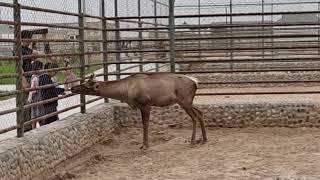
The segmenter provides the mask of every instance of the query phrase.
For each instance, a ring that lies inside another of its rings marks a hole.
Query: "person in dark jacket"
[[[45,52],[34,50],[32,47],[34,46],[31,44],[32,36],[33,36],[30,32],[26,31],[22,31],[21,34],[21,38],[27,40],[31,40],[29,41],[22,42],[21,52],[22,56],[28,56],[33,55],[31,56],[44,55],[45,53]],[[33,66],[32,64],[34,61],[38,61],[37,58],[27,57],[23,57],[23,65],[22,63],[23,72],[33,71]],[[28,74],[30,75],[25,75],[25,77],[28,83],[30,83],[31,78],[32,74]],[[41,37],[44,39],[46,39],[46,34],[45,34]],[[49,46],[48,44],[47,46]]]
[[[33,34],[28,31],[23,30],[22,32],[21,30],[21,38],[29,41],[23,41],[22,44],[21,51],[21,55],[23,56],[22,60],[23,58],[22,67],[23,73],[26,72],[33,71],[34,64],[36,64],[41,61],[36,58],[29,57],[32,56],[42,55],[46,54],[40,51],[37,51],[32,48],[33,44],[32,46],[31,42]],[[24,75],[22,78],[22,84],[23,88],[29,88],[31,84],[31,78],[33,74],[27,74],[29,75]],[[24,112],[24,122],[30,121],[31,119],[31,110],[27,108]],[[28,92],[24,92],[23,94],[22,92],[22,98],[24,105],[28,104],[28,98],[29,94]],[[24,127],[24,132],[30,131],[33,127],[30,125]],[[43,35],[42,39],[46,39],[46,35]],[[28,57],[24,57],[25,56],[30,56]]]
[[[53,87],[46,88],[41,90],[41,94],[42,100],[46,100],[58,97],[58,95],[62,94],[64,93],[64,89],[57,86],[51,86]],[[39,84],[40,86],[49,85],[54,85],[55,83],[52,78],[56,76],[55,75],[58,73],[55,71],[50,71],[52,72],[45,73],[39,76]],[[53,113],[57,111],[58,101],[56,101],[58,100],[54,101],[44,104],[44,114],[49,115],[47,114]],[[51,123],[58,120],[58,115],[56,115],[51,117],[50,117],[40,122],[41,127],[43,125],[45,125]],[[45,69],[59,68],[58,67],[58,65],[53,63],[46,66],[45,65]]]

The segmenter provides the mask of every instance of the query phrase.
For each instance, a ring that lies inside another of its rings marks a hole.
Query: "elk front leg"
[[[149,123],[150,113],[151,107],[149,106],[144,106],[140,109],[142,117],[143,131],[143,144],[141,148],[142,149],[147,149],[149,146],[148,131]]]
[[[203,139],[203,143],[206,143],[208,140],[207,136],[204,122],[203,118],[203,114],[202,113],[198,108],[194,107],[193,108],[194,114],[196,115],[200,123],[202,132]]]

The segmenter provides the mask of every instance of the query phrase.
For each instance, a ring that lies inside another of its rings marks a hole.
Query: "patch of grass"
[[[15,78],[6,78],[4,79],[0,79],[0,85],[13,84],[15,84],[16,80]]]
[[[7,63],[9,64],[1,64],[0,67],[0,72],[4,74],[13,73],[15,73],[15,64],[11,63]]]
[[[15,97],[15,95],[12,95],[8,96],[0,97],[0,101],[7,100]]]
[[[6,63],[8,64],[4,64],[0,65],[0,74],[16,73],[15,72],[15,64],[13,63]],[[0,81],[0,85],[11,84],[15,84],[16,80],[16,78],[1,78]],[[101,65],[97,66],[93,66],[89,67],[85,70],[85,74],[90,74],[99,69],[103,68],[103,66]],[[60,71],[59,73],[58,71],[57,77],[59,82],[63,82],[65,79],[64,75],[62,71]],[[75,76],[80,77],[80,69],[73,69],[73,72],[77,75]],[[59,64],[59,67],[63,67],[63,64]]]
[[[4,96],[0,97],[0,101],[6,100],[12,98],[16,97],[14,96],[16,95],[10,95],[8,96]],[[1,90],[0,93],[3,93]]]
[[[14,73],[16,72],[15,67],[15,63],[11,61],[12,62],[8,61],[3,61],[2,63],[1,61],[0,68],[0,74],[7,74]],[[16,79],[14,78],[3,78],[5,79],[0,79],[0,84],[15,84]]]

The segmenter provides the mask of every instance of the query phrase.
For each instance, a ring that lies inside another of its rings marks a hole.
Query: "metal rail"
[[[190,40],[188,41],[195,40],[193,41],[200,40],[216,40],[235,39],[252,39],[271,38],[275,39],[280,38],[312,38],[319,37],[320,35],[316,34],[286,34],[282,35],[251,35],[243,36],[245,35],[239,36],[227,36],[209,37],[205,37],[207,36],[201,37],[191,37],[179,38],[175,38],[176,41],[185,41]],[[148,38],[140,39],[136,38],[138,39],[130,39],[130,41],[167,41],[171,39],[165,38]],[[117,39],[113,40],[108,40],[108,42],[121,42],[128,41],[128,39]]]
[[[296,11],[292,12],[285,11],[281,12],[266,12],[262,13],[258,12],[250,13],[233,13],[209,14],[205,14],[187,15],[175,15],[174,17],[175,19],[182,18],[190,18],[209,17],[225,17],[248,16],[259,16],[266,15],[264,16],[277,15],[288,15],[307,14],[316,14],[320,13],[320,11]],[[140,18],[145,19],[164,18],[169,18],[169,16],[140,16],[142,17],[134,16],[126,16],[122,17],[110,17],[106,18],[107,20],[126,19],[136,19]]]
[[[260,27],[258,28],[265,27],[281,27],[300,26],[315,26],[320,25],[320,23],[318,22],[298,22],[274,23],[266,23],[268,22],[260,23],[255,23],[246,22],[242,23],[238,23],[228,24],[229,23],[221,24],[207,24],[198,26],[192,25],[176,25],[175,29],[209,29],[207,28],[216,29],[235,28],[254,27]],[[155,28],[149,27],[147,28],[117,28],[119,29],[114,28],[107,30],[110,31],[126,31],[135,30],[133,31],[140,30],[166,30],[169,28],[167,27],[161,27]]]

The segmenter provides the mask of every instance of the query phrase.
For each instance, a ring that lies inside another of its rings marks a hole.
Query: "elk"
[[[146,149],[149,147],[148,132],[150,112],[152,106],[163,107],[175,104],[177,103],[191,117],[193,126],[191,141],[191,145],[196,145],[196,125],[198,120],[200,123],[202,134],[202,141],[203,143],[207,142],[207,137],[202,112],[192,104],[198,85],[198,81],[196,78],[173,73],[137,73],[122,79],[113,81],[96,81],[93,73],[86,82],[71,88],[71,92],[86,95],[92,95],[119,100],[128,104],[131,108],[140,110],[142,118],[143,132],[143,142],[142,149]]]

